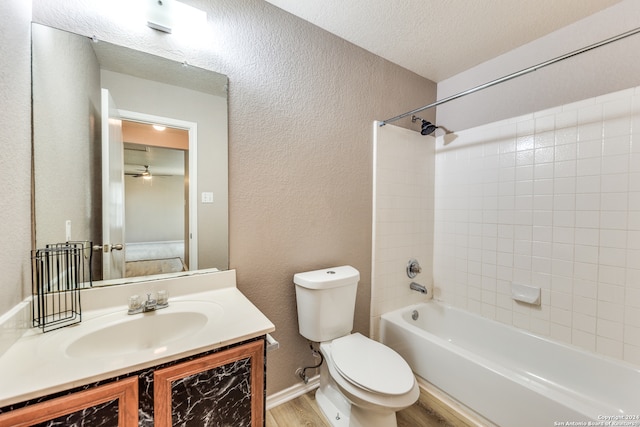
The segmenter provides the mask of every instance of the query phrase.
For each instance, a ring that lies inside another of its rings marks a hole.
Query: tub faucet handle
[[[421,271],[421,267],[416,259],[410,259],[408,263],[406,268],[407,276],[412,279],[416,277],[418,273],[422,272]]]

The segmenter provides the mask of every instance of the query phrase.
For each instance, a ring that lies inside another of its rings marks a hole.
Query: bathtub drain
[[[414,321],[418,319],[419,317],[419,312],[417,310],[413,310],[411,316]]]

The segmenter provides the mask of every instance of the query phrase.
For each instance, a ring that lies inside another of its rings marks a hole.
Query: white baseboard
[[[269,410],[275,407],[294,399],[319,387],[319,375],[310,378],[307,384],[301,383],[295,385],[271,395],[267,396],[266,401],[266,410]]]

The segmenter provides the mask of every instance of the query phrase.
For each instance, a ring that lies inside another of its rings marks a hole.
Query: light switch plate
[[[213,203],[213,192],[202,192],[202,196],[201,197],[202,203]]]

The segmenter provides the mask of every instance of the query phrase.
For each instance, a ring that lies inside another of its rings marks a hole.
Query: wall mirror
[[[228,269],[228,159],[227,76],[116,45],[34,23],[32,27],[32,85],[35,249],[67,242],[81,242],[85,247],[85,283],[91,278],[93,286],[125,283],[170,275],[191,274],[195,271],[214,268]]]

